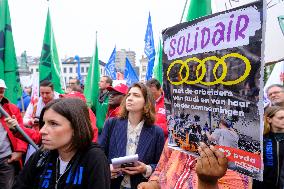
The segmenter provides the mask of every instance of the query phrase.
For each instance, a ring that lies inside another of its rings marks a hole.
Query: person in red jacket
[[[24,127],[21,127],[24,131],[36,144],[40,144],[41,142],[41,134],[37,131],[36,130]],[[93,142],[97,142],[98,138],[98,129],[96,126],[96,117],[89,107],[88,109],[91,122],[94,133]],[[76,91],[72,91],[72,92],[68,94],[58,95],[62,98],[79,98],[83,101],[86,102],[85,96],[81,93]],[[13,118],[10,118],[6,119],[7,123],[11,130],[15,130],[15,126],[17,123]],[[16,132],[14,132],[14,135],[19,138],[22,138],[22,136],[20,133]]]
[[[165,140],[168,136],[168,132],[166,114],[164,102],[164,94],[160,83],[157,79],[153,78],[149,80],[148,80],[146,84],[150,89],[153,95],[156,102],[155,108],[156,112],[156,120],[155,125],[157,125],[162,128],[165,136]]]
[[[0,115],[0,189],[9,189],[11,188],[15,178],[15,176],[22,164],[21,159],[22,159],[22,155],[26,152],[27,148],[27,144],[23,141],[15,137],[6,124],[4,115]],[[14,117],[22,127],[23,126],[23,122],[20,111],[16,105],[10,103],[8,99],[4,97],[5,89],[7,88],[4,80],[0,79],[0,103],[3,108],[9,115]]]
[[[117,117],[119,113],[120,109],[120,105],[123,99],[127,93],[128,89],[128,87],[124,84],[121,83],[112,88],[111,86],[107,87],[107,89],[109,92],[109,102],[108,109],[107,113],[106,118],[107,119],[111,117]]]

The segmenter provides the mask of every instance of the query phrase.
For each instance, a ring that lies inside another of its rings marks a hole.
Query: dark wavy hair
[[[139,83],[134,83],[128,90],[127,94],[124,98],[120,106],[120,110],[119,117],[124,119],[128,119],[128,112],[126,108],[126,100],[128,96],[128,94],[131,88],[136,87],[140,89],[145,100],[145,105],[143,111],[142,119],[144,119],[147,126],[153,125],[155,121],[156,114],[155,113],[155,102],[151,92],[147,86],[145,84],[138,82]]]
[[[87,106],[81,99],[75,98],[64,98],[60,99],[57,99],[50,102],[44,107],[40,115],[39,123],[41,129],[44,125],[43,117],[45,112],[49,109],[51,109],[56,112],[70,121],[72,129],[74,130],[74,135],[73,135],[70,147],[68,150],[70,151],[75,150],[82,150],[89,146],[91,143],[94,135],[89,116],[89,112]]]

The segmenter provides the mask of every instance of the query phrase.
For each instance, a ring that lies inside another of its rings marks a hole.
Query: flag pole
[[[39,150],[39,148],[35,143],[23,130],[19,125],[18,123],[15,128],[16,128],[16,130],[20,132],[20,134],[24,137],[26,141],[30,144],[37,150]],[[0,113],[6,117],[7,118],[11,116],[5,111],[1,105],[0,106]]]
[[[186,0],[183,10],[182,15],[180,20],[180,24],[181,23],[184,16],[184,11],[185,13],[186,6],[188,2],[188,0]]]

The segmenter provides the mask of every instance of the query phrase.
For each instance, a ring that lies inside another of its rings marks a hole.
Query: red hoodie
[[[167,123],[166,114],[164,102],[164,93],[162,93],[162,94],[156,101],[155,109],[156,113],[156,120],[155,125],[157,125],[162,128],[165,136],[165,138],[166,140],[168,136],[168,132]]]

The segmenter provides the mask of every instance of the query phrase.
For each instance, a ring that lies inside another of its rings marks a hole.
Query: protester
[[[209,141],[214,142],[216,142],[217,145],[230,147],[237,148],[238,148],[238,144],[239,138],[238,133],[229,125],[228,121],[222,120],[221,120],[219,124],[219,128],[216,128],[211,135],[207,130],[206,132],[206,136],[207,136]]]
[[[25,131],[25,132],[35,143],[40,144],[41,142],[41,134],[37,130],[24,127],[21,128]],[[98,138],[98,130],[96,126],[96,118],[94,114],[91,110],[92,109],[88,108],[89,112],[90,119],[94,134],[92,142],[97,142]],[[73,91],[74,92],[72,92],[68,94],[60,95],[61,98],[78,98],[82,100],[82,101],[86,103],[86,99],[84,95],[82,93]],[[23,138],[23,136],[15,130],[15,124],[11,124],[14,122],[13,118],[7,118],[6,120],[9,127],[13,132],[14,130],[13,134],[17,137],[21,139]]]
[[[269,86],[266,90],[267,95],[269,100],[270,100],[271,105],[274,105],[276,103],[284,102],[284,86],[279,84],[273,84]]]
[[[263,142],[263,161],[264,165],[263,178],[263,182],[258,181],[254,180],[253,187],[255,189],[267,189],[265,188],[273,189],[284,188],[284,176],[283,178],[284,172],[283,162],[284,152],[284,107],[276,106],[271,106],[266,109],[265,114],[265,120],[269,129],[268,133],[264,135]]]
[[[68,98],[64,99],[59,99],[49,102],[43,109],[40,116],[40,133],[42,137],[43,150],[36,151],[29,160],[22,171],[17,178],[13,188],[17,189],[32,188],[76,188],[89,189],[93,188],[108,189],[110,184],[110,177],[109,166],[106,158],[102,150],[97,145],[92,143],[93,133],[89,117],[88,109],[86,105],[82,100],[73,98]]]
[[[163,130],[166,139],[168,136],[168,131],[166,115],[165,107],[164,102],[164,93],[161,87],[161,85],[159,81],[157,79],[153,78],[149,80],[148,80],[146,84],[150,89],[153,95],[156,102],[155,105],[156,116],[156,120],[155,125],[156,125],[160,126]]]
[[[45,80],[40,83],[40,95],[39,99],[37,103],[30,103],[27,109],[23,119],[25,125],[32,127],[37,130],[38,130],[38,119],[40,115],[41,111],[46,104],[52,100],[58,98],[54,93],[54,87],[52,82]]]
[[[72,92],[74,88],[78,88],[82,89],[80,80],[76,78],[70,78],[69,82],[69,86],[71,89]]]
[[[129,90],[122,103],[119,118],[111,118],[106,121],[100,140],[100,143],[104,149],[110,163],[111,163],[111,159],[130,155],[138,154],[138,164],[131,167],[119,168],[113,169],[111,165],[111,172],[112,180],[111,187],[112,189],[127,188],[137,188],[137,186],[140,182],[147,181],[147,179],[155,169],[157,163],[158,163],[164,144],[164,135],[162,129],[154,125],[155,117],[154,100],[150,91],[143,83],[135,83]]]
[[[108,107],[108,92],[107,87],[112,86],[112,79],[108,76],[102,76],[99,83],[99,89],[100,89],[97,106],[95,107],[95,111],[94,111],[96,115],[97,119],[97,125],[96,123],[98,130],[99,128],[99,133],[101,133],[103,128],[106,117],[106,115]]]
[[[6,124],[4,115],[0,115],[0,189],[9,189],[11,188],[15,178],[15,176],[21,167],[21,163],[22,155],[26,152],[27,148],[27,144],[19,139],[13,136],[13,135],[9,128]],[[8,99],[4,97],[5,89],[7,88],[4,80],[0,79],[0,103],[4,110],[11,116],[17,119],[18,123],[23,126],[23,121],[19,109],[14,104],[10,103]]]
[[[225,158],[223,153],[216,149],[212,146],[208,147],[202,142],[198,150],[200,157],[198,158],[192,155],[176,150],[174,150],[168,147],[168,142],[166,142],[159,162],[154,172],[147,183],[141,183],[138,187],[138,189],[166,189],[170,188],[177,189],[189,189],[187,188],[196,189],[214,189],[218,188],[243,189],[248,189],[250,185],[250,179],[246,176],[238,173],[231,170],[227,170],[227,159]]]
[[[120,105],[123,99],[127,93],[128,87],[124,84],[119,84],[114,87],[107,87],[108,92],[109,91],[108,95],[109,94],[108,110],[106,115],[106,119],[110,118],[111,117],[117,117],[119,113],[120,109]]]

